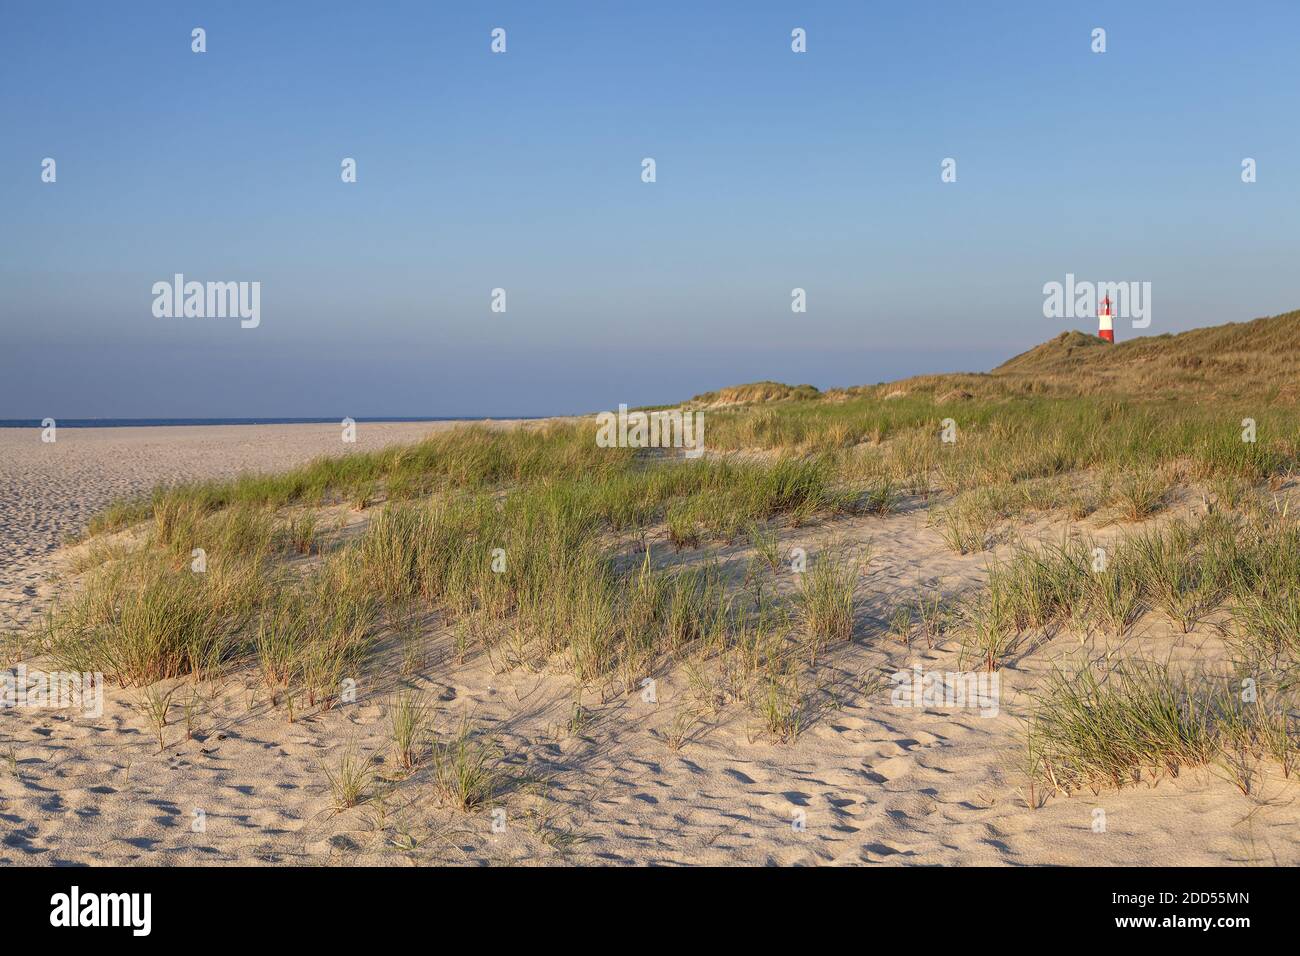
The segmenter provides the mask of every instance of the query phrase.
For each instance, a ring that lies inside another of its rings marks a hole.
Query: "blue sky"
[[[1287,2],[1231,3],[591,3],[73,3],[6,5],[0,29],[0,418],[58,417],[490,415],[559,413],[681,399],[702,390],[764,377],[833,387],[922,372],[985,368],[1081,322],[1043,318],[1042,285],[1073,273],[1081,279],[1151,281],[1154,335],[1300,307],[1294,284],[1300,200],[1300,93],[1294,68],[1300,6]],[[237,320],[154,318],[151,286],[179,272],[198,280],[261,282],[261,326],[242,330]],[[489,52],[491,28],[507,29],[507,54]],[[790,312],[791,288],[807,289],[808,313]],[[358,183],[340,182],[342,158],[358,160]],[[807,29],[808,53],[790,52],[792,28]],[[1242,157],[1257,159],[1258,182],[1240,182]],[[206,28],[208,52],[190,52],[192,27]],[[1107,53],[1090,52],[1092,28],[1107,29]],[[40,182],[42,158],[57,159],[57,183]],[[957,159],[957,183],[939,182],[944,157]],[[489,311],[494,287],[507,289],[507,313]],[[645,156],[657,160],[657,183],[640,181]]]

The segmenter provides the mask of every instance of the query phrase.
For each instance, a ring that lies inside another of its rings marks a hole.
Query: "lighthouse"
[[[1100,304],[1098,313],[1099,327],[1099,337],[1108,342],[1114,343],[1113,322],[1113,312],[1108,293]]]

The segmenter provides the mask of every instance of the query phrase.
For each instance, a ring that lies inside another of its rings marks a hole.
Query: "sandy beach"
[[[1000,670],[1001,700],[994,714],[959,708],[899,706],[871,673],[961,669],[957,646],[865,640],[838,649],[818,672],[808,724],[793,742],[772,740],[747,709],[700,692],[696,677],[680,667],[663,676],[652,695],[576,687],[572,677],[498,649],[461,652],[454,629],[431,622],[413,652],[388,631],[357,683],[355,699],[292,719],[249,670],[214,681],[167,680],[175,704],[160,749],[137,689],[109,686],[99,715],[16,708],[0,711],[0,864],[344,863],[349,864],[901,864],[1236,865],[1300,863],[1300,811],[1278,769],[1265,767],[1249,795],[1239,790],[1225,767],[1210,765],[1123,790],[1076,794],[1029,806],[1016,756],[1030,692],[1051,665],[1079,650],[1064,639],[1019,655]],[[154,483],[285,467],[337,449],[338,430],[328,425],[65,430],[51,447],[26,430],[0,433],[5,504],[3,606],[15,622],[29,622],[42,605],[77,585],[69,564],[87,545],[55,550],[59,541],[115,496],[146,492]],[[903,505],[895,514],[814,521],[781,530],[782,549],[871,544],[871,558],[854,591],[859,632],[881,634],[894,601],[938,580],[955,595],[978,588],[987,580],[987,554],[953,554],[919,507]],[[502,783],[490,805],[466,813],[440,805],[423,784],[425,770],[398,772],[389,736],[394,693],[413,688],[433,702],[432,725],[443,733],[468,720],[487,730],[503,772]],[[1131,638],[1178,660],[1217,660],[1223,643],[1210,629],[1185,634],[1148,619]],[[676,550],[661,527],[646,538],[651,552],[664,566],[700,563],[708,553],[737,582],[754,552],[744,543]],[[342,811],[331,802],[328,771],[350,752],[369,769],[369,798]],[[370,449],[429,433],[429,424],[362,425],[357,446]],[[1051,540],[1067,525],[1049,516],[1018,529],[1024,539]],[[346,530],[360,531],[375,515],[340,506],[325,511]],[[1089,654],[1106,654],[1105,639],[1089,637]],[[1189,498],[1158,520],[1195,509]],[[1117,530],[1096,522],[1103,539]]]
[[[1060,4],[623,4],[100,4],[76,0],[6,9],[0,57],[20,84],[6,99],[0,185],[5,244],[0,293],[0,879],[9,939],[226,940],[352,949],[431,904],[469,913],[524,899],[531,913],[596,914],[623,937],[645,909],[623,880],[712,881],[742,867],[776,888],[785,868],[836,868],[876,948],[983,929],[1007,939],[1242,938],[1288,925],[1286,871],[1300,865],[1300,310],[1295,287],[1295,51],[1300,5]],[[609,895],[565,892],[595,875]],[[529,880],[528,897],[486,883]]]

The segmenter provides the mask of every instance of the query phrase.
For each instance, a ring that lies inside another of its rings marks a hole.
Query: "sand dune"
[[[134,690],[109,688],[97,718],[51,710],[0,709],[0,864],[94,863],[601,864],[1294,864],[1300,861],[1300,810],[1279,774],[1265,768],[1250,796],[1237,789],[1225,769],[1213,766],[1129,789],[1051,798],[1035,809],[1028,806],[1015,756],[1029,695],[1042,671],[1081,648],[1073,636],[1022,649],[1002,670],[1002,700],[996,717],[961,708],[896,706],[877,676],[920,665],[928,669],[959,669],[956,644],[906,646],[879,637],[895,598],[940,579],[955,594],[983,583],[987,556],[952,554],[920,510],[884,517],[858,517],[782,531],[782,546],[814,546],[831,535],[850,546],[871,540],[875,552],[858,588],[859,632],[877,635],[837,651],[820,670],[806,729],[790,744],[771,740],[743,707],[707,698],[684,672],[660,680],[653,702],[636,693],[576,692],[571,678],[540,666],[510,666],[504,649],[456,660],[453,634],[437,628],[421,637],[414,672],[404,676],[396,637],[387,635],[349,703],[289,719],[252,675],[236,673],[213,685],[178,682],[161,753]],[[159,478],[200,477],[290,464],[326,451],[334,429],[276,425],[248,433],[235,428],[141,429],[64,433],[57,449],[41,449],[29,434],[5,434],[7,605],[29,619],[44,597],[76,582],[53,578],[75,550],[50,553],[57,538],[114,495],[143,490]],[[419,688],[435,703],[433,726],[443,736],[470,719],[497,747],[504,784],[491,804],[466,814],[438,804],[427,759],[410,774],[398,773],[388,736],[392,694],[401,686]],[[1128,640],[1171,659],[1214,659],[1222,650],[1212,627],[1187,636],[1146,620]],[[363,756],[374,775],[362,806],[335,811],[325,774],[349,748]],[[367,426],[363,440],[374,444],[414,437],[429,425]],[[703,551],[673,552],[660,532],[647,540],[658,562],[695,562]],[[738,574],[751,552],[739,545],[712,549],[727,574]],[[1059,537],[1062,525],[1046,521],[1020,529],[1028,537]],[[196,701],[188,736],[181,702]]]
[[[157,484],[233,477],[242,473],[286,469],[320,456],[372,450],[413,440],[456,423],[419,423],[362,423],[357,427],[355,444],[343,444],[339,425],[329,424],[137,427],[111,428],[59,428],[56,442],[42,443],[40,429],[0,428],[0,613],[24,620],[43,577],[42,556],[50,554],[67,536],[79,533],[91,517],[115,500],[149,493]]]

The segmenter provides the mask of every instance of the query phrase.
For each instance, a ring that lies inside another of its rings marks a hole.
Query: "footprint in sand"
[[[885,778],[886,782],[900,778],[910,772],[913,766],[912,758],[904,754],[876,762],[871,765],[871,770]]]

